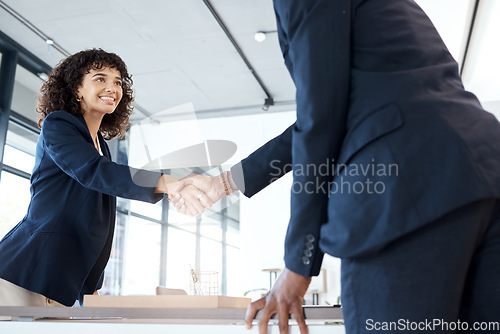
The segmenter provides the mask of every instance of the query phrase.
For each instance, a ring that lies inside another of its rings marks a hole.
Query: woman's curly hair
[[[60,62],[51,72],[48,78],[43,84],[40,90],[41,96],[38,98],[36,111],[39,113],[38,124],[41,129],[44,120],[51,112],[59,110],[65,111],[74,114],[84,114],[77,99],[77,91],[83,80],[84,75],[89,73],[91,69],[113,68],[119,71],[121,75],[122,81],[123,96],[114,112],[104,116],[99,130],[105,139],[111,139],[117,136],[122,137],[125,133],[133,108],[132,104],[134,97],[131,87],[133,82],[122,59],[117,54],[105,52],[101,49],[94,49],[96,48],[82,51],[68,57]]]

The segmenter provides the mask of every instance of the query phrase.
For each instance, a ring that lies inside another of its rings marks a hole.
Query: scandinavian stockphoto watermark
[[[466,331],[471,330],[475,332],[480,331],[487,333],[491,333],[500,331],[500,322],[479,322],[469,323],[461,320],[451,321],[446,321],[442,319],[426,319],[422,321],[412,321],[408,319],[399,319],[396,321],[376,321],[372,319],[367,319],[365,323],[365,327],[367,331],[375,331],[380,332],[380,331],[396,333],[399,331],[412,331],[416,332],[427,331],[436,331],[436,333],[440,333],[452,331]]]
[[[270,181],[274,181],[291,170],[293,170],[294,180],[292,186],[292,193],[299,193],[316,194],[321,193],[330,195],[339,194],[383,194],[386,190],[386,181],[390,178],[399,176],[399,166],[395,163],[382,163],[378,162],[374,159],[365,163],[338,164],[332,159],[327,159],[324,163],[316,164],[284,164],[279,160],[275,160],[271,161],[270,166],[272,170],[271,176],[275,178]]]

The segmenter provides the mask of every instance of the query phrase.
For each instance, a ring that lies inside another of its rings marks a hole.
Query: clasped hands
[[[209,208],[227,194],[227,186],[231,187],[229,182],[234,183],[228,179],[228,173],[213,177],[194,174],[189,175],[175,182],[170,183],[168,187],[169,188],[168,197],[178,212],[191,216],[195,216],[204,212],[206,208]]]

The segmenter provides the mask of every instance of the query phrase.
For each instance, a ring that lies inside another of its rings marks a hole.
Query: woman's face
[[[89,73],[85,74],[82,80],[82,84],[78,87],[77,95],[80,100],[81,107],[84,113],[93,112],[104,114],[110,114],[114,112],[122,97],[123,93],[121,76],[119,71],[113,68],[105,67],[99,69],[91,69]]]

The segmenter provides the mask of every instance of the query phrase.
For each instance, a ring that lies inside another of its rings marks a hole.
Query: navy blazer
[[[36,150],[36,160],[31,179],[31,200],[27,214],[0,242],[0,277],[26,289],[43,295],[65,305],[70,306],[85,294],[90,294],[101,287],[103,272],[109,258],[113,237],[116,212],[116,196],[156,203],[164,194],[154,194],[155,187],[161,173],[138,170],[112,162],[108,146],[99,133],[98,137],[103,155],[99,154],[94,145],[83,116],[70,114],[64,111],[55,111],[48,115],[44,121]]]
[[[484,111],[474,95],[464,90],[457,66],[428,17],[413,0],[275,0],[278,34],[285,61],[297,89],[297,121],[282,134],[272,140],[232,168],[236,184],[250,197],[293,168],[294,173],[291,197],[291,215],[285,242],[285,263],[289,269],[305,276],[318,275],[324,252],[344,259],[374,253],[388,243],[425,225],[463,205],[484,198],[500,198],[500,125],[494,116]]]

